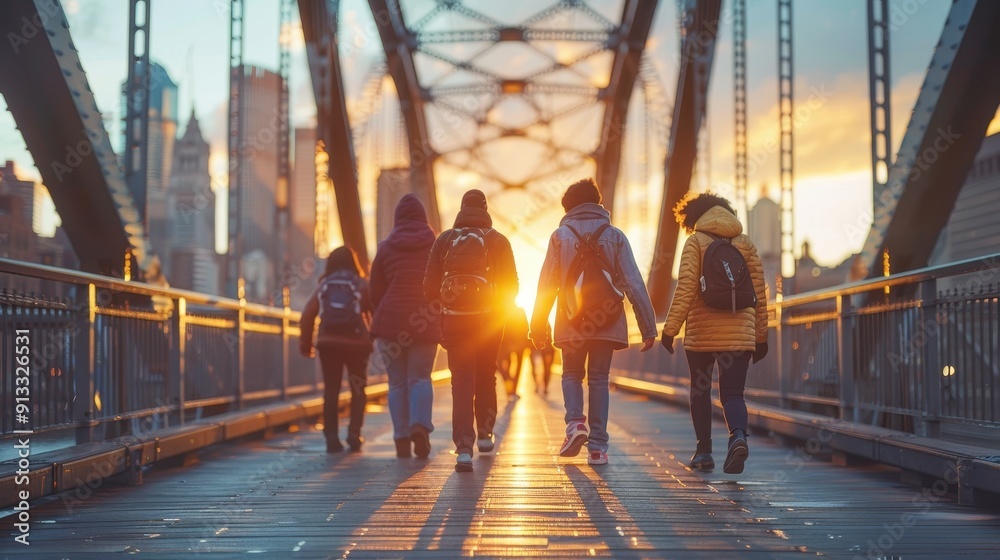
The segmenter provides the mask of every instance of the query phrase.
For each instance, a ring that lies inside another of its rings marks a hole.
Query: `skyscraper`
[[[147,234],[154,250],[166,267],[169,263],[167,216],[167,189],[169,184],[175,139],[177,135],[178,125],[178,88],[163,67],[155,63],[150,63],[149,88],[142,91],[149,94],[149,115],[147,169]],[[128,108],[127,84],[122,84],[123,112]],[[126,148],[122,153],[127,153],[128,140],[124,139]]]
[[[760,198],[748,213],[748,233],[757,248],[764,270],[765,281],[769,292],[769,298],[775,298],[777,278],[781,272],[781,243],[780,220],[780,206],[768,197],[765,188]]]
[[[215,196],[210,187],[209,160],[210,146],[203,138],[198,120],[192,111],[185,133],[175,144],[167,201],[167,223],[170,234],[167,244],[167,253],[169,265],[165,268],[168,279],[173,286],[213,294],[219,294],[220,260],[215,250]]]
[[[297,128],[294,132],[294,158],[291,182],[290,209],[292,226],[308,239],[308,247],[293,247],[293,262],[296,254],[302,253],[304,257],[313,254],[314,249],[313,236],[316,219],[316,178],[315,155],[316,133],[315,128]]]
[[[377,197],[376,204],[376,227],[377,243],[386,239],[393,228],[395,207],[405,194],[412,192],[409,170],[408,168],[387,168],[380,171],[377,181],[376,188]],[[421,196],[421,201],[425,203]]]
[[[246,280],[246,298],[258,302],[269,302],[277,286],[275,275],[279,237],[276,231],[276,187],[278,179],[279,101],[280,75],[263,68],[245,65],[242,80],[242,118],[241,175],[237,183],[240,190],[241,252],[243,275]]]

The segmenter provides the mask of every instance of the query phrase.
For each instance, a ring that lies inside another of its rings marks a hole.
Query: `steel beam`
[[[594,154],[597,172],[597,182],[602,194],[603,204],[609,211],[613,211],[615,190],[621,162],[623,141],[626,127],[628,109],[634,85],[640,69],[640,63],[658,2],[654,0],[626,0],[620,25],[613,39],[614,57],[611,69],[609,83],[602,96],[605,105],[598,147]]]
[[[736,193],[736,199],[735,204],[738,215],[744,224],[748,224],[747,193],[747,170],[748,164],[747,127],[746,59],[746,0],[734,0],[733,38],[734,104],[734,120],[735,160],[734,186]]]
[[[124,94],[125,109],[125,144],[123,148],[123,156],[126,182],[134,199],[145,228],[148,232],[148,174],[148,145],[150,88],[152,76],[149,53],[150,41],[150,0],[129,0],[129,52],[127,78]]]
[[[793,124],[794,96],[794,64],[792,10],[792,0],[778,0],[778,70],[780,147],[779,152],[779,180],[781,192],[780,204],[781,272],[785,278],[794,276],[796,265],[794,231],[794,128]]]
[[[398,0],[369,0],[369,4],[379,31],[386,57],[388,72],[393,80],[399,98],[400,108],[403,115],[409,147],[410,177],[412,188],[426,202],[428,218],[433,228],[440,230],[440,221],[433,170],[434,161],[438,157],[431,145],[424,107],[425,92],[419,83],[413,57],[417,44],[416,35],[406,28]]]
[[[664,192],[660,220],[651,268],[647,283],[652,302],[658,316],[664,316],[669,306],[673,280],[671,274],[678,241],[679,227],[674,218],[672,209],[689,190],[696,154],[697,140],[705,112],[705,102],[719,24],[722,0],[698,0],[696,6],[692,9],[681,48],[682,54],[680,62],[670,136],[665,164]]]
[[[277,251],[276,276],[281,286],[287,286],[290,265],[289,242],[290,214],[290,178],[291,174],[290,163],[290,125],[289,102],[290,54],[292,36],[292,21],[294,0],[279,0],[279,99],[278,180],[276,202]]]
[[[891,151],[891,100],[889,14],[888,0],[868,0],[868,53],[871,138],[871,151],[873,186],[873,208],[879,205],[882,193],[887,187],[889,171],[892,162]]]
[[[329,177],[332,181],[344,240],[346,245],[355,250],[364,267],[368,265],[368,253],[361,211],[354,144],[346,108],[345,93],[336,36],[339,0],[298,0],[298,4],[317,107],[318,124],[317,136],[325,145],[329,160]]]
[[[243,176],[243,117],[244,81],[243,52],[245,28],[244,12],[245,6],[242,0],[230,0],[230,38],[229,58],[230,86],[228,114],[228,222],[226,294],[230,297],[240,298],[239,283],[243,276],[242,260],[243,254],[242,200]]]
[[[0,2],[0,35],[9,42],[0,52],[0,91],[51,196],[84,271],[122,277],[127,254],[134,271],[138,268],[146,282],[164,283],[159,261],[151,250],[140,215],[124,178],[70,34],[68,22],[60,3],[47,0],[9,0]]]
[[[893,165],[889,172],[889,186],[884,192],[862,252],[862,261],[868,268],[868,277],[883,275],[883,254],[888,251],[892,274],[926,266],[942,230],[948,220],[971,165],[1000,102],[1000,72],[996,71],[995,53],[1000,52],[1000,2],[989,0],[956,2],[952,5]]]

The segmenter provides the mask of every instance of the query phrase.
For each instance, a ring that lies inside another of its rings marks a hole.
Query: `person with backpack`
[[[610,225],[610,214],[601,204],[601,193],[592,179],[584,179],[569,186],[561,201],[566,213],[551,236],[539,279],[537,296],[531,322],[531,338],[537,348],[553,344],[562,350],[563,360],[562,386],[565,411],[566,433],[559,456],[575,457],[586,443],[588,450],[588,463],[592,465],[608,464],[609,377],[613,352],[628,347],[628,330],[623,305],[624,295],[631,302],[643,340],[642,352],[648,351],[655,341],[656,329],[654,311],[627,238],[622,231]],[[549,329],[548,316],[558,298],[554,338]],[[584,413],[583,384],[586,376],[589,388],[589,417]]]
[[[444,231],[434,243],[427,264],[423,285],[424,294],[433,307],[441,308],[442,345],[447,349],[451,377],[453,401],[453,439],[457,452],[456,471],[472,472],[473,444],[482,452],[492,451],[495,444],[493,430],[497,415],[496,381],[497,363],[506,317],[505,310],[513,306],[518,290],[518,279],[512,250],[508,239],[494,229],[484,193],[474,189],[465,193],[452,229]]]
[[[324,273],[301,313],[300,326],[300,352],[307,357],[314,357],[313,335],[317,316],[320,323],[315,343],[318,350],[324,381],[324,395],[323,416],[327,453],[344,451],[338,432],[338,403],[344,368],[347,368],[351,395],[347,443],[352,451],[359,451],[364,441],[361,430],[366,402],[367,366],[372,347],[369,330],[372,308],[369,296],[369,288],[364,272],[353,250],[343,245],[333,250],[327,259]]]
[[[676,219],[689,235],[683,248],[677,282],[663,330],[661,343],[672,355],[674,340],[685,322],[684,348],[689,366],[691,383],[689,392],[690,410],[696,438],[696,450],[689,464],[692,469],[708,471],[715,468],[711,435],[712,411],[711,395],[712,375],[717,362],[719,367],[719,392],[730,437],[723,471],[730,474],[742,473],[749,451],[747,440],[748,414],[743,396],[750,359],[755,363],[767,354],[768,318],[763,268],[754,243],[743,231],[742,225],[728,200],[710,193],[689,193],[673,208]]]
[[[411,457],[411,450],[419,459],[428,457],[431,450],[429,435],[434,429],[432,421],[433,391],[431,376],[440,335],[438,316],[421,312],[430,308],[423,293],[422,281],[430,251],[436,236],[429,224],[424,206],[414,194],[405,194],[395,208],[394,228],[380,245],[373,261],[370,281],[372,300],[375,309],[372,330],[375,341],[375,363],[384,363],[389,377],[388,405],[393,427],[397,458]]]

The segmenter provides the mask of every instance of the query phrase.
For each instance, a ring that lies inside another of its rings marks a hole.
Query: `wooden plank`
[[[630,393],[613,392],[610,416],[610,465],[589,466],[584,455],[563,459],[556,455],[563,436],[563,406],[557,390],[545,399],[532,393],[504,406],[496,427],[497,451],[475,454],[473,473],[455,473],[452,452],[450,390],[436,388],[431,457],[425,460],[395,458],[392,426],[383,403],[369,403],[363,433],[367,441],[360,453],[326,454],[323,435],[313,428],[268,439],[226,443],[205,449],[200,463],[184,468],[154,465],[140,487],[106,483],[84,499],[32,504],[32,546],[17,558],[84,557],[121,553],[187,557],[210,552],[235,557],[258,553],[264,557],[413,558],[494,557],[731,558],[880,557],[927,558],[995,556],[1000,549],[1000,515],[995,511],[956,506],[954,497],[900,484],[897,470],[882,466],[838,467],[805,448],[786,448],[765,437],[751,437],[747,471],[740,475],[694,472],[684,467],[695,445],[688,411]],[[721,463],[727,434],[723,423],[715,421],[716,462]]]

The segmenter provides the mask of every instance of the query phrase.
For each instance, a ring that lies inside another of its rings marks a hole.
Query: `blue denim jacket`
[[[610,223],[610,214],[601,204],[585,203],[571,209],[560,221],[560,225],[551,236],[539,279],[538,290],[531,326],[533,340],[549,339],[548,317],[553,304],[558,297],[564,297],[558,291],[564,283],[567,270],[577,252],[577,238],[565,225],[570,224],[584,237],[595,231],[601,224]],[[599,241],[602,254],[616,267],[619,281],[617,288],[625,294],[632,305],[643,339],[655,338],[657,334],[653,308],[627,238],[622,231],[611,226],[604,232]],[[628,331],[625,314],[621,315],[618,320],[608,324],[592,335],[586,337],[575,330],[559,308],[556,312],[554,346],[561,348],[571,348],[585,340],[603,340],[613,342],[621,348],[628,347]]]

